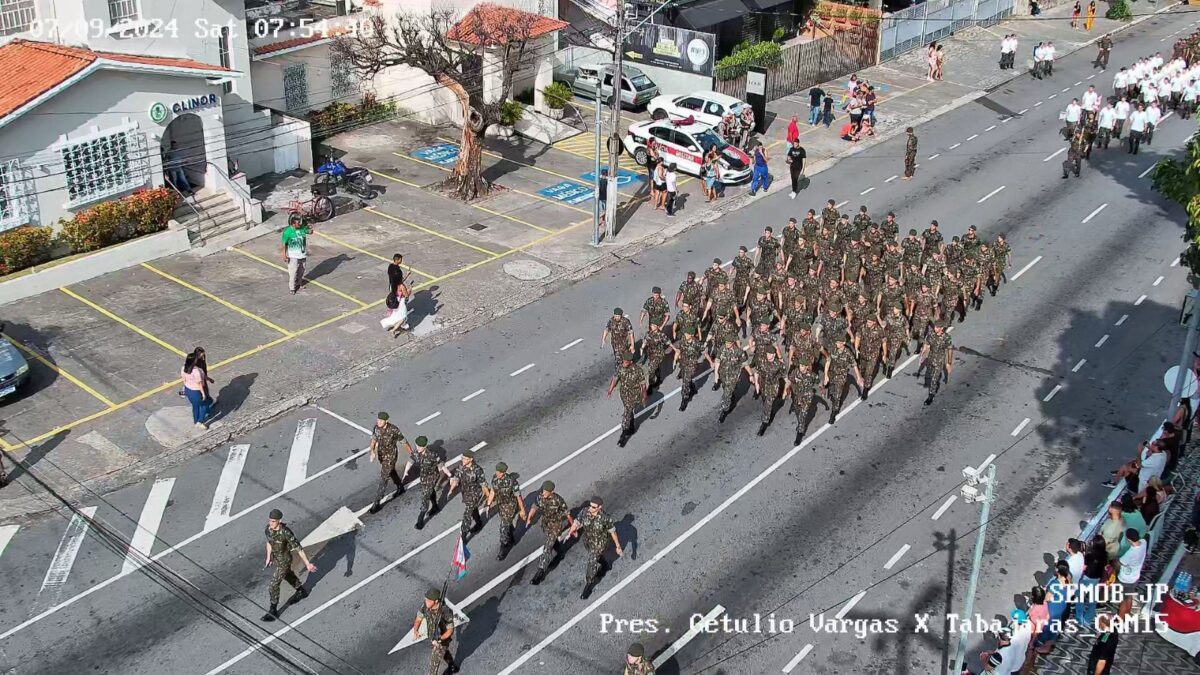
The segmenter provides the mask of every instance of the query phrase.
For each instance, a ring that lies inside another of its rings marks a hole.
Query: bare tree
[[[514,74],[526,65],[527,50],[535,25],[542,17],[517,10],[482,4],[457,21],[452,10],[436,9],[424,14],[400,13],[390,21],[379,15],[368,17],[356,30],[336,37],[331,48],[347,60],[357,72],[365,76],[374,76],[389,66],[404,65],[423,71],[456,96],[464,119],[459,156],[450,176],[442,184],[445,191],[467,201],[488,193],[490,186],[481,176],[480,162],[483,138],[487,129],[500,121],[501,106],[511,96]],[[500,78],[500,85],[492,100],[484,99],[484,79]],[[484,54],[495,56],[490,64]]]

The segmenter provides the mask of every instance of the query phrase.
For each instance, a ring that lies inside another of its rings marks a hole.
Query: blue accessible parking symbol
[[[570,181],[564,181],[537,191],[539,195],[572,205],[587,201],[594,197],[594,187],[583,185]]]
[[[617,173],[617,182],[618,186],[625,186],[637,181],[644,181],[644,176],[638,173],[624,169],[619,169]],[[592,171],[581,175],[581,179],[587,182],[595,184],[596,174]],[[608,169],[605,165],[604,169]]]
[[[447,143],[431,146],[423,147],[411,152],[412,156],[419,159],[442,166],[454,164],[457,160],[459,152],[458,145]]]

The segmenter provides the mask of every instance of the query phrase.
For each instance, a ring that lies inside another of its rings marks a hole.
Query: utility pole
[[[1187,325],[1188,329],[1176,379],[1172,392],[1172,397],[1165,416],[1168,420],[1172,419],[1182,397],[1187,380],[1188,373],[1192,370],[1193,356],[1196,347],[1197,333],[1200,329],[1200,306],[1197,306],[1198,293],[1197,289],[1191,289],[1185,301],[1185,307],[1190,299],[1191,315]]]
[[[966,503],[982,503],[980,519],[971,575],[965,599],[964,611],[960,619],[968,622],[973,612],[974,598],[978,584],[986,536],[986,530],[994,495],[996,469],[994,463],[987,466],[987,477],[980,476],[980,470],[968,466],[962,471],[966,482],[961,489],[961,495]],[[959,635],[954,668],[949,675],[961,675],[965,662],[967,643],[971,633],[961,631]],[[985,484],[984,494],[979,494],[979,483]]]
[[[602,235],[600,224],[605,215],[600,212],[601,176],[601,143],[602,121],[602,87],[598,82],[595,94],[594,109],[595,114],[594,125],[595,148],[594,177],[595,186],[593,234],[592,242],[593,246],[599,245]],[[603,80],[603,74],[601,74],[601,83]]]
[[[606,217],[607,223],[606,238],[614,237],[619,198],[618,189],[618,163],[622,151],[620,121],[623,74],[623,47],[626,36],[626,17],[628,5],[622,3],[618,8],[616,14],[617,23],[614,44],[614,71],[612,75],[612,104],[610,128],[611,133],[608,138],[608,184],[607,188],[608,204]]]

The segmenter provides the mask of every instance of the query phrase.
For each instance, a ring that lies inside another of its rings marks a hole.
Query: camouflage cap
[[[811,330],[812,326],[810,322],[805,321],[800,323],[796,326],[800,330]]]
[[[463,452],[462,456],[464,459],[468,459],[475,460],[475,452],[470,450]]]
[[[442,596],[441,592],[437,589],[430,589],[425,595],[425,599],[432,601],[437,602],[441,600]]]
[[[420,447],[425,447],[428,443],[427,437],[422,435],[423,436],[418,436],[415,440],[416,445]]]
[[[495,468],[496,472],[505,473],[508,471],[508,465],[504,462],[498,462]]]
[[[389,414],[386,412],[379,412],[377,416],[378,420],[388,421],[390,418]]]
[[[916,229],[910,229],[909,231],[909,235],[916,236],[918,233]]]
[[[548,480],[541,485],[541,491],[552,492],[555,490],[555,482]]]
[[[279,509],[272,509],[269,513],[269,519],[274,520],[281,520],[283,515]]]
[[[632,643],[628,649],[628,655],[639,658],[643,657],[645,654],[645,649],[643,644],[639,642],[634,642],[636,643]]]

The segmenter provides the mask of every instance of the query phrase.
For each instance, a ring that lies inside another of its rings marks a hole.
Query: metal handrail
[[[177,194],[182,202],[197,217],[195,218],[197,239],[203,244],[205,240],[201,224],[204,219],[209,219],[215,227],[215,221],[210,215],[196,208],[181,191],[168,180],[165,180],[163,184]]]
[[[228,174],[216,164],[210,160],[205,160],[206,164],[214,168],[218,173],[220,175],[239,192],[243,195],[245,200],[253,203],[254,199],[247,189],[243,188],[240,184],[236,183]]]

